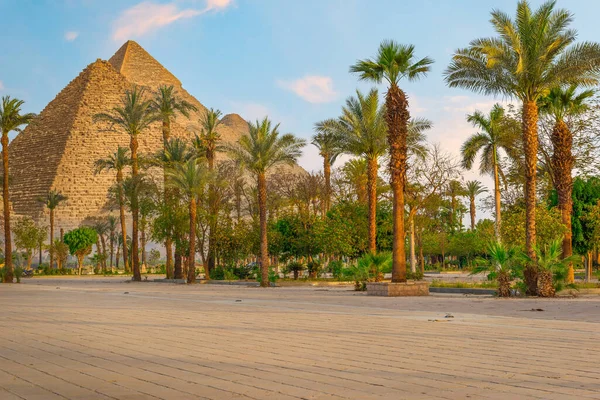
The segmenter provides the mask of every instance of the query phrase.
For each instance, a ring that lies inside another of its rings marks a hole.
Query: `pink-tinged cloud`
[[[180,20],[192,18],[206,13],[210,11],[216,11],[223,10],[233,4],[231,0],[208,0],[204,9],[179,9],[178,5],[174,2],[165,4],[160,4],[150,1],[142,2],[122,12],[115,22],[112,38],[116,41],[123,41],[132,38],[140,37]]]
[[[65,40],[70,42],[75,40],[79,36],[79,32],[73,31],[69,31],[65,33],[64,38]]]
[[[306,77],[291,81],[287,81],[281,80],[277,81],[278,86],[284,89],[291,91],[308,102],[313,103],[325,103],[330,102],[336,99],[338,95],[333,86],[333,81],[331,77],[323,76],[304,76]]]

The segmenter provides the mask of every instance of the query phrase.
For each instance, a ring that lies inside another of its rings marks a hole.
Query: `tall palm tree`
[[[94,121],[99,122],[103,121],[111,124],[113,128],[117,128],[130,136],[130,145],[132,172],[132,176],[135,180],[139,173],[138,158],[138,136],[148,129],[152,123],[160,120],[161,116],[153,109],[151,100],[146,99],[146,89],[142,87],[134,86],[131,90],[127,90],[122,100],[121,105],[113,108],[110,113],[101,113],[94,115]],[[139,215],[138,203],[136,198],[132,203],[132,259],[134,280],[141,280],[138,249],[139,237],[138,229]]]
[[[450,225],[452,230],[462,227],[462,221],[456,219],[457,213],[460,203],[458,199],[466,194],[465,189],[462,182],[458,180],[454,179],[449,181],[445,189],[445,195],[450,198]]]
[[[551,139],[553,150],[551,161],[551,170],[553,181],[558,197],[558,206],[561,212],[562,223],[567,227],[562,243],[562,257],[566,258],[572,256],[572,230],[571,225],[572,203],[572,189],[573,185],[572,172],[574,165],[574,159],[572,151],[573,139],[573,134],[567,122],[568,118],[583,114],[589,107],[586,101],[595,94],[595,90],[585,90],[578,93],[576,84],[565,88],[554,88],[538,102],[540,112],[551,117],[554,121]]]
[[[374,59],[361,60],[350,67],[350,72],[359,74],[360,79],[380,83],[385,80],[389,86],[386,96],[386,112],[385,117],[388,129],[388,140],[390,156],[390,163],[391,183],[393,194],[393,218],[394,234],[392,255],[393,259],[392,274],[392,282],[406,282],[406,260],[404,214],[404,188],[406,179],[407,159],[407,147],[408,125],[410,118],[407,98],[404,92],[398,85],[401,79],[405,78],[411,81],[417,80],[427,74],[433,61],[427,57],[416,60],[413,45],[401,45],[393,41],[385,41],[380,44],[378,53]]]
[[[174,86],[161,85],[158,89],[151,100],[151,108],[159,115],[162,122],[163,145],[165,149],[170,139],[171,133],[171,121],[175,119],[180,114],[189,119],[191,111],[197,111],[197,108],[192,104],[182,99],[178,95]],[[173,269],[172,239],[169,235],[165,240],[166,256],[166,270],[169,271]],[[166,188],[166,180],[164,183],[165,188],[164,193],[165,200],[169,197]],[[163,168],[163,176],[165,176],[165,171]],[[167,272],[167,278],[171,278]]]
[[[249,134],[241,137],[236,145],[228,147],[228,151],[233,159],[237,160],[249,172],[255,176],[258,186],[257,198],[259,207],[260,239],[261,286],[268,287],[269,264],[267,234],[267,212],[266,208],[267,200],[266,173],[278,165],[285,164],[294,165],[301,154],[301,149],[305,145],[305,141],[290,134],[279,134],[279,124],[274,125],[266,116],[262,121],[249,122]]]
[[[3,96],[0,106],[0,128],[2,136],[1,140],[2,148],[3,170],[3,190],[2,194],[3,198],[4,228],[5,235],[4,242],[5,249],[4,253],[5,261],[5,270],[3,282],[12,283],[14,276],[12,257],[12,246],[10,216],[9,187],[9,140],[8,135],[11,131],[20,132],[23,125],[29,124],[35,116],[35,114],[29,113],[22,114],[21,108],[25,101],[15,99],[11,99],[10,96]]]
[[[313,135],[311,143],[319,150],[319,154],[323,159],[323,170],[325,182],[324,195],[324,208],[325,212],[329,211],[331,204],[331,167],[338,157],[343,151],[341,144],[341,139],[337,131],[330,128],[334,125],[333,121],[325,120],[315,124],[315,135]]]
[[[495,212],[495,232],[497,241],[501,242],[501,196],[500,177],[503,175],[500,163],[500,157],[499,150],[501,149],[510,155],[514,155],[514,147],[515,131],[514,126],[506,121],[504,108],[498,104],[495,104],[489,114],[486,115],[479,111],[467,116],[467,121],[471,123],[474,127],[479,128],[480,132],[469,137],[463,144],[461,148],[462,160],[462,166],[466,169],[471,169],[478,153],[480,153],[479,164],[479,169],[481,174],[491,174],[494,180]]]
[[[166,172],[170,169],[174,168],[175,165],[186,162],[194,156],[193,152],[187,144],[181,138],[171,138],[164,144],[163,148],[154,154],[149,160],[150,164],[160,167],[165,171],[164,179],[165,191],[167,194],[164,198],[164,210],[170,211],[174,209],[177,198],[177,189],[172,187],[168,183],[169,176]],[[174,268],[172,251],[173,243],[174,226],[170,218],[167,217],[165,227],[165,245],[167,256],[167,261],[171,258],[171,262],[166,263],[166,278],[170,279],[174,278]]]
[[[345,105],[342,109],[342,116],[333,123],[337,128],[338,135],[341,139],[341,144],[343,151],[356,156],[363,157],[367,163],[367,197],[369,213],[368,220],[369,229],[368,248],[371,253],[376,253],[376,217],[377,197],[378,159],[383,156],[387,150],[386,136],[388,131],[385,119],[385,108],[379,104],[379,98],[377,89],[372,89],[366,96],[357,90],[357,96],[348,98]]]
[[[123,171],[125,167],[131,165],[131,159],[128,154],[129,149],[119,146],[116,152],[104,159],[100,159],[95,162],[95,173],[99,173],[105,170],[113,170],[116,172],[117,192],[117,199],[119,207],[122,240],[121,241],[125,273],[129,271],[127,240],[127,234],[125,210],[125,202],[122,184],[124,180]]]
[[[471,230],[474,231],[475,229],[476,212],[475,201],[477,196],[488,191],[479,181],[473,181],[467,181],[465,186],[466,190],[466,194],[469,199],[469,208],[470,214]]]
[[[134,216],[134,209],[139,211],[140,207],[140,196],[149,195],[149,184],[146,178],[142,173],[134,176],[126,178],[121,185],[125,203]],[[133,268],[133,281],[141,281],[141,271],[139,261],[139,236],[134,241],[133,234],[131,240],[127,239],[129,243],[125,246],[131,249],[129,261]],[[132,220],[132,232],[139,233],[139,219],[134,217]],[[138,257],[137,268],[135,262],[136,256]]]
[[[446,82],[451,87],[459,87],[485,94],[497,94],[518,99],[522,104],[522,136],[525,159],[526,251],[532,263],[526,267],[524,272],[529,294],[537,293],[537,268],[535,264],[536,226],[535,222],[538,131],[538,100],[553,88],[569,84],[598,85],[598,70],[600,66],[600,44],[588,42],[574,44],[578,32],[568,28],[574,17],[569,11],[555,8],[555,0],[546,1],[536,11],[532,10],[528,1],[522,0],[517,3],[516,16],[514,20],[507,14],[498,10],[492,10],[490,21],[497,34],[495,37],[474,39],[467,48],[458,49],[445,73]]]
[[[50,243],[49,247],[50,257],[50,268],[54,268],[54,250],[53,246],[54,242],[55,210],[61,202],[65,201],[69,198],[58,191],[53,189],[48,192],[46,196],[39,198],[38,201],[42,203],[49,209],[50,213]]]
[[[216,110],[211,107],[206,113],[203,119],[200,120],[200,128],[193,141],[194,146],[197,151],[199,156],[206,158],[209,172],[213,172],[217,152],[223,150],[221,144],[221,136],[217,129],[220,123],[219,119],[222,114],[220,110]],[[210,182],[208,186],[208,206],[209,226],[208,249],[208,267],[205,273],[206,278],[210,279],[210,273],[215,267],[215,242],[219,204],[216,197],[216,191],[214,182]]]
[[[176,164],[174,167],[167,170],[168,179],[167,181],[168,185],[178,190],[186,199],[189,205],[189,243],[188,266],[187,283],[194,283],[196,275],[195,269],[196,237],[197,206],[198,198],[202,193],[208,174],[204,166],[193,159],[191,159],[183,164]]]

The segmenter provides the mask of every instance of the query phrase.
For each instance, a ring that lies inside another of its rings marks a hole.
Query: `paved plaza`
[[[32,278],[19,285],[0,285],[2,320],[0,327],[0,399],[254,399],[600,399],[600,296],[569,299],[499,299],[488,297],[437,295],[424,298],[371,298],[348,287],[291,287],[266,289],[219,285],[180,285],[160,283],[131,283],[122,278]]]

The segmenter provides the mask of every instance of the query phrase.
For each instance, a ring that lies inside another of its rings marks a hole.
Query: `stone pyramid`
[[[107,172],[94,175],[94,162],[115,152],[118,146],[129,146],[129,138],[125,133],[109,131],[107,125],[92,123],[93,114],[107,111],[118,105],[125,91],[134,84],[145,86],[154,89],[163,84],[174,85],[179,95],[199,109],[189,118],[179,117],[172,124],[172,133],[174,137],[190,138],[192,135],[187,128],[203,117],[207,109],[183,88],[180,81],[134,41],[127,41],[108,61],[98,60],[89,65],[52,100],[32,123],[10,143],[11,199],[16,215],[27,215],[37,220],[45,219],[48,211],[37,200],[53,188],[68,196],[68,201],[57,208],[57,217],[60,227],[70,229],[77,226],[85,219],[106,213],[107,193],[110,186],[114,184],[114,172]],[[221,134],[224,141],[233,142],[248,131],[247,123],[239,115],[232,114],[222,117]],[[139,137],[140,153],[155,152],[162,147],[161,123],[157,123]]]

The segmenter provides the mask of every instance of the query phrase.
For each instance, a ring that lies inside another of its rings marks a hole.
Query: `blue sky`
[[[348,67],[358,59],[373,56],[381,39],[391,39],[416,45],[417,57],[430,56],[436,61],[429,76],[417,83],[401,83],[410,97],[411,114],[432,119],[436,127],[429,133],[429,140],[456,154],[463,140],[474,132],[465,121],[465,115],[477,109],[488,110],[496,100],[445,87],[442,75],[454,49],[467,45],[471,39],[492,34],[488,21],[490,9],[497,8],[513,14],[516,6],[515,0],[423,0],[419,2],[396,0],[170,0],[141,1],[108,0],[0,0],[0,13],[2,17],[0,63],[0,94],[25,99],[27,111],[38,112],[72,79],[87,65],[98,58],[107,59],[128,39],[136,40],[181,80],[185,88],[206,106],[218,108],[225,113],[238,113],[248,120],[268,115],[275,121],[281,122],[283,130],[309,139],[315,121],[337,116],[343,101],[357,89],[368,90],[369,86],[348,73]],[[600,13],[600,2],[589,0],[558,1],[558,7],[568,7],[575,15],[574,28],[578,29],[581,40],[600,40],[597,18]],[[321,162],[313,147],[309,145],[300,163],[308,170],[318,170]],[[468,173],[466,178],[477,177],[476,173]],[[536,7],[542,1],[531,1]]]

